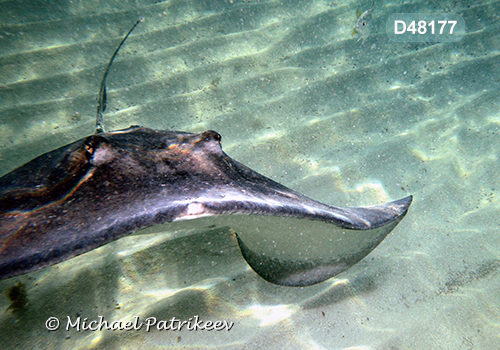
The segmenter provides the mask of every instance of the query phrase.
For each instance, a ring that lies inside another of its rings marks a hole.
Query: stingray
[[[271,283],[287,286],[308,286],[327,280],[359,262],[377,246],[404,217],[412,201],[411,196],[387,203],[365,207],[343,208],[320,203],[288,188],[254,171],[229,157],[221,148],[221,135],[211,130],[196,134],[132,126],[123,130],[103,132],[102,115],[106,107],[106,77],[118,51],[139,21],[137,21],[118,46],[107,66],[100,88],[95,134],[42,155],[0,178],[0,279],[9,278],[55,264],[101,246],[137,230],[153,225],[194,219],[202,225],[213,224],[230,227],[234,233],[244,258],[256,273]]]

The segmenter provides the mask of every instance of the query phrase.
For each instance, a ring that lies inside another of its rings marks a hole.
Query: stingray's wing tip
[[[412,203],[413,197],[414,196],[410,195],[408,196],[395,201],[393,201],[393,203],[401,205],[405,212],[406,211],[407,211],[411,203]]]
[[[390,202],[386,204],[389,208],[390,207],[396,212],[397,216],[405,216],[413,200],[413,196],[409,194],[409,196]]]

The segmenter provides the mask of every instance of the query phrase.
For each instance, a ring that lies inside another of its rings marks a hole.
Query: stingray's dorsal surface
[[[383,240],[405,215],[411,202],[411,196],[389,203],[363,208],[341,208],[325,205],[295,192],[233,160],[224,153],[220,145],[221,137],[215,130],[197,134],[132,127],[128,129],[105,133],[98,133],[40,156],[8,174],[0,178],[0,278],[8,278],[54,264],[103,245],[138,229],[166,222],[211,217],[220,225],[228,225],[234,229],[244,258],[259,275],[273,283],[289,286],[305,286],[321,282],[341,272],[361,260]],[[97,131],[103,130],[99,117],[104,108],[98,108]],[[105,88],[101,92],[105,104]]]

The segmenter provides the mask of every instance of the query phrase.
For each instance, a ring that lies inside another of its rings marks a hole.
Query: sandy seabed
[[[134,125],[191,132],[215,130],[221,134],[223,148],[232,158],[289,187],[322,202],[339,206],[372,205],[412,194],[415,198],[408,214],[390,236],[365,259],[338,277],[308,288],[280,288],[261,279],[246,264],[228,228],[189,229],[164,225],[127,237],[53,267],[0,282],[0,348],[80,348],[293,349],[495,349],[500,347],[500,265],[499,172],[500,2],[415,1],[411,2],[358,1],[59,1],[44,2],[2,0],[0,4],[0,176],[39,155],[91,134],[95,121],[96,98],[105,65],[124,34],[141,15],[145,18],[119,53],[108,79],[108,109],[103,118],[107,131]],[[384,20],[397,13],[452,12],[465,18],[467,33],[458,43],[398,43],[387,40]],[[98,320],[100,315],[108,321],[134,321],[134,317],[187,321],[195,316],[206,321],[235,322],[230,331],[147,330],[46,330],[48,318]],[[357,11],[372,8],[368,31],[360,41],[353,33]],[[19,282],[26,288],[28,305],[13,309],[6,291]]]

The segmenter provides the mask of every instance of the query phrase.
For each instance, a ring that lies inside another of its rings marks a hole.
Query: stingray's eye
[[[212,130],[208,130],[202,134],[202,139],[205,140],[210,140],[212,139],[218,142],[222,141],[221,140],[221,135],[218,133]]]

